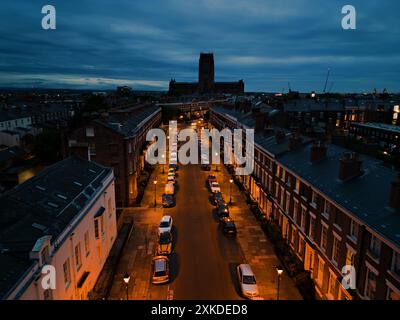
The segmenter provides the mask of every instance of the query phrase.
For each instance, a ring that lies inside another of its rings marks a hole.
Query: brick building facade
[[[88,124],[75,130],[68,135],[68,144],[70,153],[77,154],[99,163],[114,168],[116,203],[118,207],[136,205],[136,198],[138,194],[138,184],[140,181],[140,174],[144,167],[145,158],[144,151],[148,143],[146,140],[146,135],[149,130],[160,126],[161,120],[161,108],[154,106],[147,106],[147,107],[129,114],[123,113],[109,114],[108,117],[90,121]]]
[[[255,133],[255,168],[252,175],[237,177],[268,219],[278,227],[283,238],[313,280],[318,296],[323,299],[400,299],[400,180],[394,171],[380,165],[375,159],[350,153],[345,149],[332,145],[325,145],[307,138],[281,131],[276,131],[271,135],[261,132]],[[231,111],[223,108],[212,108],[209,121],[217,128],[244,129],[250,125],[243,125]],[[346,265],[354,266],[356,290],[347,290],[342,284],[342,267]]]

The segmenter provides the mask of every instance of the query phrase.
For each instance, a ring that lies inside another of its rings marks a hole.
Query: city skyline
[[[244,79],[247,91],[287,91],[290,84],[292,90],[307,92],[312,91],[323,92],[328,67],[331,71],[328,87],[332,92],[370,92],[375,88],[380,92],[385,88],[391,92],[398,92],[400,87],[397,77],[399,71],[399,47],[395,13],[400,5],[395,3],[368,4],[357,0],[352,2],[357,11],[357,30],[343,30],[341,25],[343,1],[316,6],[314,1],[232,1],[220,1],[137,3],[122,1],[117,5],[100,1],[94,6],[86,0],[78,3],[52,2],[57,10],[57,30],[45,30],[41,28],[41,4],[14,2],[4,4],[1,14],[0,73],[0,87],[22,87],[88,89],[111,89],[118,85],[128,85],[137,90],[154,90],[167,91],[169,80],[173,78],[191,82],[197,79],[197,60],[200,52],[214,52],[217,78],[222,81],[233,79]]]

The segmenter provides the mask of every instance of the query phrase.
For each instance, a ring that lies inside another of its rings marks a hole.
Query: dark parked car
[[[162,199],[162,203],[164,208],[165,207],[167,208],[175,206],[175,199],[173,195],[171,194],[163,194]]]
[[[225,217],[220,220],[221,227],[224,234],[231,235],[235,235],[237,234],[237,230],[233,219],[230,217]]]
[[[157,255],[167,255],[171,254],[172,250],[172,234],[169,232],[165,232],[159,235],[159,236],[157,248]]]
[[[211,200],[213,205],[218,206],[220,204],[226,204],[224,200],[221,192],[216,192],[218,193],[213,193],[212,196]]]
[[[219,203],[217,207],[217,214],[220,220],[221,219],[227,217],[229,217],[229,209],[227,205],[222,203]]]
[[[173,168],[176,172],[179,168],[179,166],[177,164],[169,164],[169,168]]]

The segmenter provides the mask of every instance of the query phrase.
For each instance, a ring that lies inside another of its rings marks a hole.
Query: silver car
[[[237,273],[240,286],[241,290],[243,296],[250,299],[257,299],[259,296],[259,291],[255,276],[249,264],[240,264],[237,268]]]
[[[153,266],[153,270],[152,281],[153,284],[161,284],[169,282],[169,259],[165,256],[157,256],[155,257],[154,257],[152,262]]]

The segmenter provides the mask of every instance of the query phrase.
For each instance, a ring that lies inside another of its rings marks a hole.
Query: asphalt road
[[[173,233],[175,241],[174,252],[170,257],[172,281],[169,288],[173,291],[173,300],[183,299],[198,299],[202,300],[209,299],[240,299],[238,291],[235,271],[237,264],[244,262],[240,247],[235,238],[229,238],[223,235],[218,226],[218,222],[213,213],[213,207],[209,201],[210,194],[205,183],[206,177],[209,173],[201,170],[199,165],[180,166],[178,177],[177,205],[173,208],[165,210],[165,214],[169,214],[173,217],[174,225]]]

